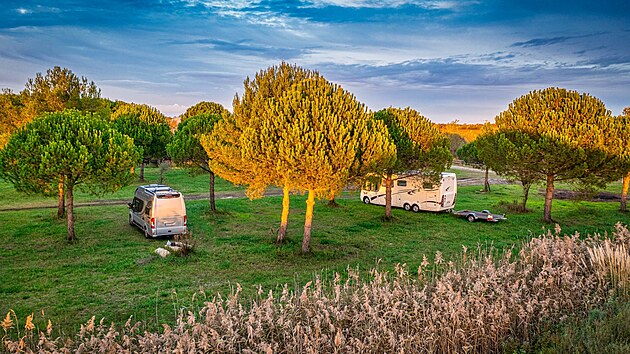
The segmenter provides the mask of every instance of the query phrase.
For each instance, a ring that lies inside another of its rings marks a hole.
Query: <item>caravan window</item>
[[[403,187],[407,186],[407,181],[405,180],[398,180],[397,182],[397,186]]]
[[[379,187],[378,183],[374,183],[374,182],[367,181],[364,186],[364,190],[369,191],[374,191],[374,192],[378,191]]]
[[[423,189],[426,190],[433,190],[437,189],[432,183],[426,182],[424,183],[423,184]]]

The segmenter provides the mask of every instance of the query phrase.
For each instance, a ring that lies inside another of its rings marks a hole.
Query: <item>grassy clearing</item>
[[[66,223],[56,220],[56,210],[48,209],[0,212],[0,289],[0,315],[13,308],[20,318],[42,311],[60,328],[74,330],[92,316],[120,323],[132,315],[154,327],[163,322],[173,322],[177,309],[197,306],[191,300],[194,293],[202,290],[210,296],[218,293],[227,294],[236,283],[242,284],[245,297],[254,294],[259,284],[271,290],[287,282],[292,287],[300,286],[317,274],[326,277],[349,266],[367,270],[379,262],[381,269],[392,269],[396,263],[407,263],[413,271],[425,255],[431,260],[439,249],[448,258],[461,251],[463,245],[473,249],[477,246],[509,247],[554,226],[542,223],[543,198],[533,194],[530,203],[531,213],[508,215],[508,220],[497,224],[471,223],[448,214],[420,213],[416,214],[394,209],[395,222],[382,222],[383,207],[362,205],[355,193],[345,193],[339,200],[340,208],[328,208],[323,201],[316,204],[312,244],[313,254],[303,256],[299,254],[305,205],[305,196],[292,197],[287,243],[279,247],[274,244],[280,214],[281,197],[268,197],[260,200],[230,199],[218,200],[219,215],[209,214],[206,200],[187,202],[190,229],[197,242],[196,252],[188,258],[159,258],[152,252],[166,240],[145,240],[141,232],[127,224],[127,206],[120,205],[77,208],[76,230],[79,241],[74,245],[65,242]],[[579,231],[583,234],[610,231],[618,220],[627,223],[627,215],[618,212],[618,203],[601,203],[554,201],[553,215],[566,233]],[[478,193],[479,186],[460,187],[456,209],[486,209],[502,212],[496,205],[502,201],[511,201],[520,197],[520,188],[515,185],[493,186],[493,193]],[[206,192],[205,176],[191,178],[183,170],[169,171],[166,182],[188,194]],[[9,193],[3,196],[3,203],[18,205],[41,202],[38,198],[25,199]],[[129,199],[137,183],[110,198]],[[219,182],[218,189],[233,190],[226,182]],[[146,176],[155,176],[156,170],[149,169]],[[0,191],[8,190],[6,183],[0,183]]]
[[[181,191],[185,195],[208,195],[209,187],[209,178],[207,174],[192,176],[184,169],[178,168],[172,168],[165,173],[163,183]],[[4,209],[20,207],[32,207],[57,206],[57,196],[43,197],[39,195],[25,195],[16,191],[12,184],[4,182],[0,179],[0,194],[2,202],[0,209]],[[79,190],[75,190],[75,203],[90,202],[98,200],[127,200],[131,201],[134,192],[137,187],[141,185],[153,183],[159,183],[160,180],[158,168],[145,168],[145,182],[136,181],[114,193],[108,194],[101,196],[95,196],[80,188],[84,186],[79,186]],[[245,191],[244,187],[235,186],[228,182],[220,178],[216,178],[215,183],[215,189],[217,193],[231,191]]]

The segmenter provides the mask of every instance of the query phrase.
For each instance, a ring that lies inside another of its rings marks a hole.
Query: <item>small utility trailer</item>
[[[482,210],[481,212],[470,210],[462,210],[460,211],[454,212],[454,215],[466,218],[469,222],[473,222],[478,220],[482,221],[493,222],[497,222],[501,220],[505,220],[508,218],[503,214],[494,214],[487,210]]]

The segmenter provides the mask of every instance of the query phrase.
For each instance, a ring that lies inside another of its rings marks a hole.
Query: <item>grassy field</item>
[[[267,291],[287,283],[292,287],[305,283],[315,274],[330,275],[349,266],[366,270],[377,265],[387,270],[397,263],[405,263],[416,269],[425,254],[431,260],[437,251],[443,252],[446,258],[460,252],[463,244],[470,248],[493,245],[499,249],[517,244],[554,226],[542,223],[543,198],[533,189],[529,206],[533,212],[525,214],[508,214],[508,220],[497,224],[471,223],[444,213],[412,213],[394,209],[394,222],[382,222],[383,208],[360,203],[356,192],[344,193],[339,200],[340,208],[329,208],[324,200],[316,204],[313,227],[312,254],[300,255],[305,196],[292,196],[287,244],[280,246],[274,244],[280,215],[281,197],[268,197],[254,201],[243,198],[217,200],[218,214],[208,213],[207,200],[187,201],[189,228],[196,242],[196,252],[187,258],[172,257],[161,259],[152,252],[167,240],[146,240],[139,230],[128,225],[126,205],[81,207],[75,210],[78,242],[70,245],[65,240],[66,222],[57,220],[55,208],[0,212],[0,315],[12,309],[23,319],[27,314],[44,312],[58,326],[71,332],[94,315],[107,321],[124,322],[130,316],[147,322],[150,328],[174,320],[177,310],[198,305],[204,296],[226,295],[238,282],[243,288],[245,297],[254,294],[259,284]],[[566,233],[603,233],[612,229],[617,221],[627,223],[628,217],[618,211],[618,203],[554,201],[553,216]],[[498,204],[518,199],[522,190],[517,185],[495,185],[491,193],[478,193],[479,186],[463,186],[459,188],[457,209],[489,209],[496,212],[504,212]],[[182,170],[174,169],[168,172],[165,182],[188,194],[207,194],[207,176],[190,177]],[[0,182],[3,207],[54,205],[56,200],[17,194],[8,183]],[[130,199],[137,183],[111,195],[107,199]],[[221,191],[242,190],[219,180],[216,188]],[[157,169],[148,169],[147,175],[149,182],[156,182]],[[83,193],[78,199],[82,201],[94,200]]]
[[[16,191],[12,184],[0,181],[0,199],[2,202],[0,205],[0,210],[5,209],[23,207],[37,207],[52,206],[56,207],[57,203],[57,196],[43,197],[39,195],[27,195]],[[185,195],[192,194],[202,194],[207,195],[209,188],[209,180],[207,174],[192,176],[184,169],[174,168],[167,171],[164,175],[162,183],[172,186],[180,191]],[[145,182],[136,181],[114,193],[98,196],[91,194],[87,190],[83,190],[81,186],[75,192],[75,202],[80,203],[91,202],[99,200],[123,200],[132,201],[135,189],[140,185],[152,183],[160,183],[159,172],[158,168],[147,168],[145,172]],[[215,189],[217,193],[232,191],[244,191],[245,188],[235,186],[217,177],[215,184]]]

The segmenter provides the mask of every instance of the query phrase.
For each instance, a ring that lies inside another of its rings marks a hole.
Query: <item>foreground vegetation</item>
[[[447,263],[438,252],[433,262],[423,260],[412,274],[406,265],[397,265],[390,274],[374,267],[367,277],[354,268],[349,268],[345,275],[317,276],[300,288],[290,289],[287,285],[274,291],[260,288],[254,298],[242,297],[242,288],[238,283],[228,296],[211,297],[203,290],[197,293],[199,300],[187,308],[174,303],[175,320],[158,331],[145,331],[142,323],[130,318],[125,325],[111,325],[92,316],[73,336],[58,336],[51,321],[39,327],[33,323],[33,316],[27,317],[24,329],[20,331],[15,313],[9,312],[1,325],[8,332],[3,341],[3,346],[11,351],[30,349],[50,351],[73,350],[96,352],[171,352],[262,352],[273,353],[318,352],[469,352],[480,353],[530,350],[540,347],[540,336],[571,318],[583,317],[609,300],[626,302],[630,293],[628,278],[630,270],[630,232],[618,224],[611,238],[603,240],[598,236],[581,240],[577,232],[572,236],[561,236],[559,228],[525,242],[516,256],[509,252],[497,257],[492,248],[469,251],[464,247],[462,255]],[[602,339],[614,339],[616,346],[607,348],[621,350],[627,347],[625,340],[609,333],[598,333]],[[561,341],[552,343],[552,348],[581,348],[582,342],[574,344]],[[583,341],[585,347],[593,342]]]
[[[0,212],[0,253],[0,299],[0,314],[14,310],[22,329],[25,317],[34,313],[34,324],[41,329],[46,328],[47,319],[51,319],[55,336],[72,336],[91,316],[120,324],[130,319],[142,321],[141,329],[160,330],[162,323],[174,324],[181,311],[197,313],[204,302],[220,293],[224,298],[239,287],[243,306],[248,307],[248,299],[257,295],[260,284],[265,294],[272,289],[277,295],[286,283],[289,290],[300,289],[316,275],[331,280],[336,272],[344,274],[348,266],[369,278],[368,270],[377,266],[382,271],[392,271],[398,263],[406,263],[413,275],[425,256],[434,263],[437,250],[446,261],[455,259],[465,245],[471,250],[492,245],[498,250],[525,242],[553,226],[542,222],[540,215],[544,201],[541,195],[535,194],[528,205],[534,211],[524,214],[508,214],[508,221],[496,224],[471,223],[448,214],[422,213],[414,214],[398,209],[393,210],[394,222],[382,222],[383,207],[362,205],[355,191],[341,196],[338,208],[328,208],[325,201],[316,203],[318,218],[313,230],[313,254],[300,255],[301,233],[306,196],[293,196],[286,243],[282,247],[275,244],[281,197],[267,197],[253,202],[242,198],[217,200],[218,214],[209,213],[208,200],[187,201],[190,231],[196,243],[195,252],[188,257],[159,258],[152,252],[167,240],[145,240],[141,232],[127,224],[127,205],[109,205],[77,208],[77,244],[68,244],[64,239],[65,223],[56,219],[56,209],[38,209]],[[628,216],[619,212],[617,203],[559,201],[553,205],[556,219],[566,233],[590,234],[611,232],[618,221],[626,222]],[[479,193],[479,186],[459,186],[457,208],[488,209],[497,212],[506,212],[504,207],[520,196],[520,187],[516,185],[495,185],[491,193]],[[189,195],[207,193],[207,179],[204,175],[192,178],[178,168],[165,173],[165,181]],[[55,200],[19,199],[5,183],[0,183],[6,206],[55,204]],[[129,200],[135,186],[129,186],[109,198]],[[240,190],[218,179],[217,189],[231,194]],[[158,169],[147,169],[148,182],[157,182]],[[456,171],[460,177],[476,177],[474,172]],[[87,194],[76,197],[84,202],[90,198]]]

